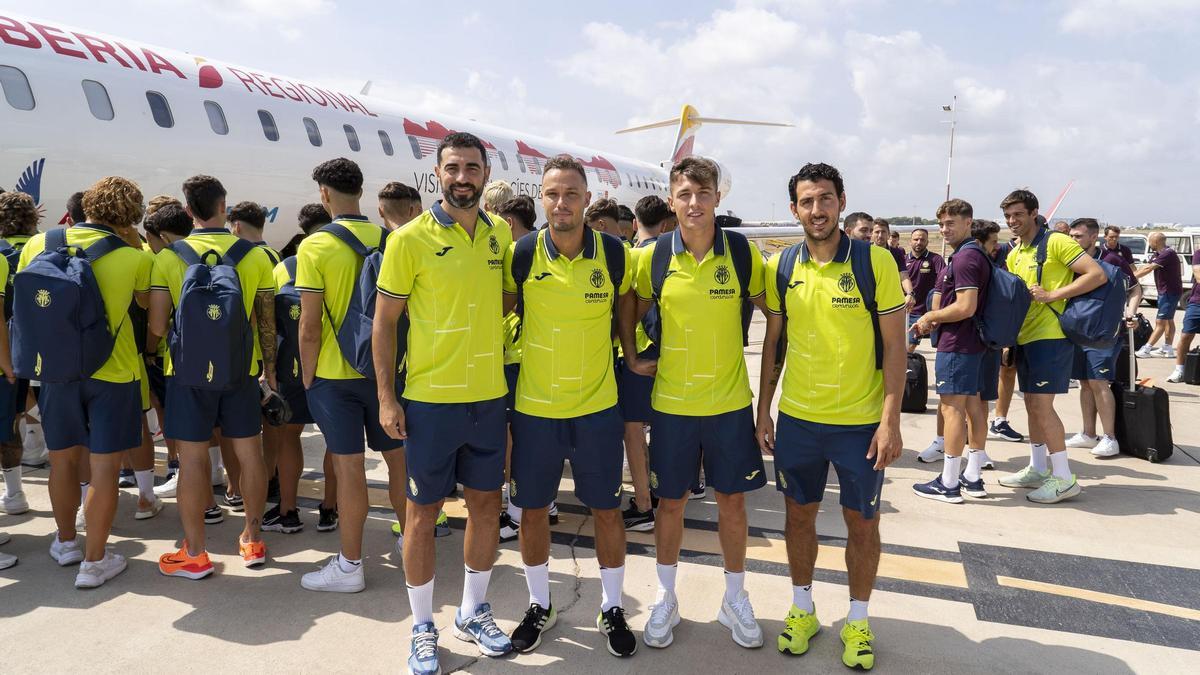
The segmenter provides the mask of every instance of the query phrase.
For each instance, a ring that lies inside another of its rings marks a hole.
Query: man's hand
[[[398,440],[407,440],[406,421],[404,409],[393,396],[380,402],[380,424],[389,437]]]
[[[773,456],[773,452],[775,445],[775,432],[773,420],[769,414],[765,414],[759,413],[756,429],[756,437],[761,451],[766,454]]]
[[[276,374],[273,370],[268,370],[263,373],[263,378],[271,391],[278,393],[279,391]]]
[[[881,423],[874,435],[870,444],[866,457],[875,460],[874,470],[882,470],[891,464],[901,455],[903,444],[899,424],[898,420],[890,423]]]
[[[1030,289],[1030,293],[1033,300],[1040,303],[1048,304],[1056,301],[1059,299],[1055,293],[1046,290],[1038,284],[1034,284]]]
[[[910,294],[906,296],[905,303],[905,308],[906,312],[910,312],[913,307],[915,306],[916,302],[914,295],[910,293]]]
[[[932,313],[926,313],[920,317],[913,325],[910,330],[915,334],[919,336],[926,336],[930,334],[937,325],[938,323],[928,318]]]
[[[631,358],[626,357],[626,363],[630,370],[636,374],[648,377],[655,377],[657,365],[657,360],[641,359],[635,356]]]

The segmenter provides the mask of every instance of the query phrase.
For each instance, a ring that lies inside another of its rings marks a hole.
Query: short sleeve
[[[985,265],[989,264],[983,255],[973,251],[971,255],[959,255],[955,257],[954,279],[955,283],[954,291],[974,289],[981,289],[987,281]]]
[[[763,257],[760,251],[754,243],[750,242],[749,244],[751,263],[749,287],[748,295],[752,298],[756,298],[762,296],[765,290],[764,267],[764,262]]]
[[[170,268],[175,265],[178,258],[176,254],[168,249],[163,249],[159,254],[155,255],[151,269],[150,284],[151,289],[158,290],[170,290]]]
[[[1051,256],[1065,266],[1070,267],[1084,252],[1080,245],[1072,238],[1068,236],[1051,236],[1047,246],[1048,250],[1048,257]]]
[[[255,272],[258,279],[256,288],[259,293],[266,292],[275,293],[275,285],[273,271],[274,264],[270,254],[265,247],[257,247],[261,249],[261,255],[255,256],[254,267]]]
[[[273,277],[277,294],[290,279],[286,266],[281,262],[273,268]]]
[[[900,281],[900,275],[895,263],[895,259],[885,248],[871,246],[871,261],[876,279],[876,306],[878,315],[885,315],[903,309],[905,300]]]
[[[507,250],[503,259],[503,293],[516,294],[518,290],[512,270],[513,260],[513,256],[515,248],[515,241]],[[526,236],[537,236],[536,234]]]
[[[323,273],[318,263],[320,256],[319,245],[320,241],[317,237],[327,237],[333,235],[315,233],[299,244],[297,254],[296,287],[299,291],[325,292],[325,281]]]
[[[629,292],[633,285],[633,278],[636,274],[631,253],[631,249],[627,246],[622,246],[621,249],[623,253],[624,261],[624,272],[617,291],[618,296]],[[510,267],[506,263],[506,270]]]
[[[765,299],[767,310],[773,314],[781,314],[781,302],[777,283],[764,283],[765,287]],[[778,253],[770,258],[764,265],[764,269],[763,273],[764,279],[776,279],[778,272],[778,268],[781,261],[782,253]]]
[[[653,291],[651,281],[651,272],[653,256],[653,252],[656,245],[647,247],[648,251],[641,255],[640,261],[636,271],[636,276],[635,287],[637,295],[640,299],[648,301],[653,298]]]
[[[134,278],[134,292],[143,293],[149,291],[151,284],[151,280],[153,265],[155,258],[153,254],[144,250],[139,252],[140,253],[137,267]]]
[[[412,292],[419,271],[413,251],[414,246],[409,246],[404,239],[404,233],[414,231],[411,225],[389,233],[377,286],[379,291],[388,296],[405,300]],[[511,259],[511,250],[505,253],[506,261]]]

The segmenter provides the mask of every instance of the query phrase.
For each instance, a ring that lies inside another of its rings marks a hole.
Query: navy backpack
[[[642,325],[647,336],[655,345],[661,345],[662,323],[659,305],[664,285],[669,273],[670,262],[674,256],[674,241],[682,235],[676,230],[656,238],[651,256],[651,279],[653,304],[642,318]],[[749,328],[752,315],[752,307],[748,310],[746,305],[750,304],[749,297],[749,288],[752,265],[751,257],[753,247],[744,235],[717,227],[715,237],[724,236],[739,285],[743,306],[741,311],[742,323],[743,345],[748,345]],[[761,255],[755,248],[753,255]]]
[[[299,349],[299,323],[301,312],[300,292],[295,288],[297,258],[293,256],[281,261],[288,274],[288,280],[276,293],[274,299],[275,318],[277,330],[277,343],[276,376],[281,390],[293,390],[302,386],[302,376]]]
[[[976,314],[975,321],[981,339],[986,346],[992,349],[1001,349],[1015,346],[1020,331],[1032,301],[1030,293],[1023,280],[1016,275],[999,266],[976,241],[972,240],[965,246],[978,250],[991,264],[991,277],[988,288],[988,296],[981,314]]]
[[[1106,262],[1097,260],[1105,275],[1105,283],[1086,293],[1069,299],[1061,313],[1054,310],[1064,334],[1071,342],[1081,347],[1100,349],[1112,348],[1116,343],[1124,316],[1125,294],[1125,278],[1120,269]],[[1037,278],[1040,285],[1044,263],[1047,258],[1048,239],[1053,233],[1043,229],[1037,241]]]

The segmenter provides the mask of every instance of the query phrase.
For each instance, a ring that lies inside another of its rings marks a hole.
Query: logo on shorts
[[[614,492],[614,496],[619,498],[621,496],[622,490],[622,486],[619,485],[615,493]]]
[[[944,385],[946,381],[942,380],[937,382],[937,386],[939,386],[939,387]]]
[[[214,304],[208,305],[206,313],[209,319],[215,321],[219,320],[222,316],[221,310],[219,306]]]
[[[849,293],[854,288],[855,284],[853,276],[850,272],[845,272],[838,278],[838,288],[844,293]]]
[[[299,305],[294,305],[290,308],[289,313],[290,319],[294,321],[299,321],[301,314],[301,309]]]
[[[787,490],[787,482],[785,476],[782,471],[777,471],[777,481],[780,487]]]
[[[214,373],[214,364],[210,361],[208,365],[206,377],[206,381],[210,383],[213,381]]]
[[[878,500],[878,494],[876,494],[873,498],[871,502],[868,504],[872,507],[876,507]]]
[[[1047,381],[1039,381],[1034,384],[1039,388],[1044,387],[1050,383]]]
[[[35,295],[34,302],[40,307],[45,308],[51,304],[51,295],[49,291],[45,289],[39,289]]]
[[[753,480],[760,472],[760,470],[754,470],[749,474],[744,477],[748,481]]]
[[[1111,369],[1105,368],[1097,370],[1100,374],[1104,374],[1108,372]]]
[[[494,234],[489,237],[489,247],[490,251],[494,254],[498,254],[500,249],[498,242]]]
[[[591,274],[589,280],[592,286],[596,288],[601,288],[604,284],[604,274],[599,268],[595,268]]]
[[[649,475],[650,488],[656,489],[659,487],[659,483],[658,478],[655,472],[651,471]]]
[[[419,492],[414,478],[410,477],[408,482],[409,490],[412,496],[417,496]]]
[[[36,356],[35,371],[35,375],[40,376],[42,369],[42,357],[39,351]]]
[[[725,265],[720,265],[716,267],[714,274],[714,280],[721,285],[725,285],[729,283],[730,279],[730,273],[729,268]]]
[[[511,499],[517,495],[517,483],[515,479],[511,479],[509,483],[509,498]]]

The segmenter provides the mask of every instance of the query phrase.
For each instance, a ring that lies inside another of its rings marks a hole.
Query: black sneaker
[[[626,622],[623,608],[617,606],[599,614],[596,623],[597,627],[607,638],[607,650],[616,657],[625,657],[632,656],[637,650],[637,641],[633,633],[629,628]]]
[[[266,502],[277,504],[280,502],[280,498],[279,483],[277,475],[269,479],[267,490]]]
[[[655,521],[653,509],[642,511],[638,510],[634,499],[632,497],[629,502],[629,507],[622,512],[625,529],[629,531],[653,531]]]
[[[338,513],[336,507],[328,509],[323,506],[319,506],[319,521],[317,527],[317,532],[330,532],[336,530],[338,526]]]
[[[706,483],[704,478],[701,476],[691,488],[688,495],[688,500],[700,500],[706,498]]]
[[[500,524],[499,541],[502,543],[517,540],[519,535],[519,522],[513,520],[506,510],[500,514]]]
[[[552,502],[549,508],[548,515],[549,521],[551,525],[557,525],[559,522],[559,514],[558,507],[556,502]]]
[[[242,496],[240,495],[231,494],[227,492],[224,497],[225,504],[235,513],[244,511],[244,504]]]
[[[294,509],[281,515],[278,504],[266,512],[264,515],[261,527],[262,531],[270,531],[288,534],[299,532],[303,529],[303,524],[299,518],[298,511]]]
[[[224,518],[223,511],[220,506],[214,505],[213,507],[205,510],[204,515],[204,522],[207,524],[217,524],[222,522]]]
[[[552,607],[548,610],[535,603],[531,603],[521,623],[512,633],[510,638],[513,649],[521,653],[530,653],[540,645],[543,633],[555,625],[557,616],[556,610]]]
[[[131,469],[121,469],[119,472],[118,486],[122,488],[134,487],[136,485],[135,472]]]

